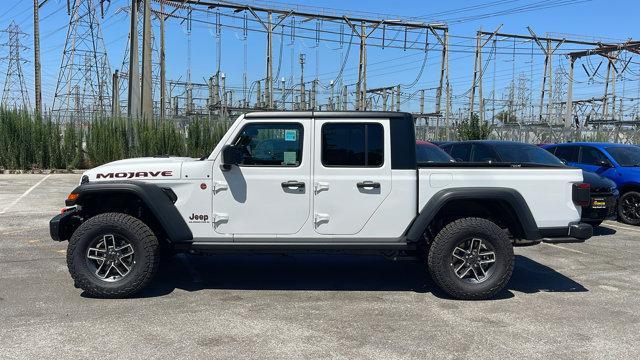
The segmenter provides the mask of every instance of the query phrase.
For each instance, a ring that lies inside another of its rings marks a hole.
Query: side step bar
[[[316,242],[311,243],[307,242],[211,242],[191,242],[189,243],[175,243],[176,250],[197,251],[236,250],[242,251],[275,250],[309,250],[313,251],[334,250],[360,250],[365,251],[369,250],[380,251],[397,251],[416,250],[415,244],[409,244],[401,242],[385,243],[332,243],[326,242],[322,243]]]

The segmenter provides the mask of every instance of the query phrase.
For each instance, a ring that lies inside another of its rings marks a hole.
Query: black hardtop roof
[[[251,119],[262,118],[331,118],[349,120],[347,119],[362,118],[382,118],[387,119],[408,118],[413,119],[411,113],[403,112],[379,111],[271,111],[273,112],[265,111],[263,112],[252,112],[245,114],[245,118]]]

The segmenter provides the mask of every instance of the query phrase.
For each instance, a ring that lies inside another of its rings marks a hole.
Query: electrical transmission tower
[[[111,105],[110,89],[111,74],[107,55],[96,11],[97,5],[95,0],[73,0],[65,45],[52,107],[52,113],[61,119],[79,118],[85,120],[93,117],[109,114]]]
[[[22,64],[28,61],[20,56],[20,51],[27,48],[21,44],[20,38],[28,35],[21,31],[18,25],[13,21],[4,31],[8,36],[8,41],[3,45],[9,48],[8,55],[2,59],[8,61],[7,71],[5,79],[4,88],[2,98],[2,105],[6,108],[22,109],[26,110],[30,109],[30,102],[28,92],[26,86],[22,69]]]

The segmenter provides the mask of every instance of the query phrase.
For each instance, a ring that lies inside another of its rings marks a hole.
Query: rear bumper
[[[550,228],[544,228],[540,229],[540,234],[545,241],[570,242],[583,242],[593,236],[593,227],[589,224],[581,222],[575,222],[570,224],[566,227]]]

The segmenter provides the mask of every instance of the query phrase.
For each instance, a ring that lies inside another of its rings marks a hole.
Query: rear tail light
[[[583,206],[589,206],[591,198],[590,197],[590,184],[586,183],[577,183],[573,185],[572,197],[573,201],[576,205]]]

